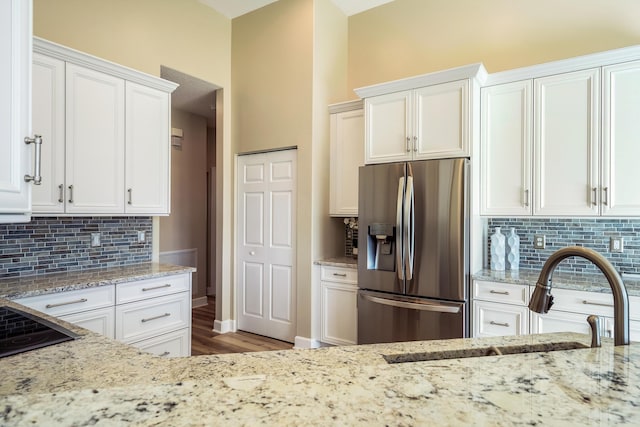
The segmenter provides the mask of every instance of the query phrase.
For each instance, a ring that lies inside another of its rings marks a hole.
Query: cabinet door
[[[124,80],[68,63],[66,69],[66,163],[67,213],[124,213],[124,110]]]
[[[126,213],[137,214],[152,214],[169,215],[169,194],[170,118],[170,95],[165,92],[126,81],[126,153],[125,157],[126,167],[125,175],[127,198],[125,209]]]
[[[591,330],[587,320],[588,315],[585,314],[556,311],[552,310],[545,314],[531,313],[531,333],[536,334],[560,332],[573,332],[591,335]],[[603,336],[607,336],[605,318],[601,318],[601,332]]]
[[[330,139],[331,143],[330,204],[330,215],[335,216],[358,216],[358,168],[364,164],[364,114],[363,109],[332,114],[330,119],[331,131]]]
[[[529,333],[529,320],[528,307],[474,300],[473,305],[473,337],[498,336],[525,335]]]
[[[531,125],[532,117],[532,80],[524,81],[483,88],[481,95],[481,215],[531,215],[531,171],[532,131]]]
[[[64,61],[39,54],[33,53],[33,109],[32,116],[33,132],[43,137],[41,166],[42,184],[33,187],[33,212],[48,213],[64,213],[65,205],[64,201],[65,109],[65,65]]]
[[[322,317],[321,324],[321,331],[322,341],[331,344],[342,345],[357,344],[357,287],[352,285],[328,282],[322,281],[321,286],[322,291],[321,306]]]
[[[365,99],[365,164],[393,162],[412,159],[413,141],[411,117],[411,109],[412,91],[403,91],[394,93],[376,96]]]
[[[180,330],[161,335],[131,344],[133,346],[142,350],[161,357],[185,357],[191,355],[191,336],[189,327]]]
[[[444,158],[453,157],[464,157],[469,156],[469,82],[467,79],[416,89],[413,94],[414,100],[414,148],[414,159]]]
[[[640,156],[640,61],[636,61],[604,68],[603,154],[602,165],[602,214],[616,216],[636,216],[640,214],[640,192],[637,187],[640,180],[640,169],[637,163]]]
[[[115,338],[115,310],[113,306],[110,307],[62,316],[60,318],[74,324],[89,330],[100,334],[110,338]]]
[[[559,216],[578,215],[595,215],[599,213],[597,194],[599,183],[599,68],[552,76],[535,80],[534,157],[534,214]]]
[[[31,1],[17,0],[0,1],[0,176],[0,222],[28,222],[31,209],[31,185],[25,182],[24,175],[33,169],[30,164],[31,156],[31,148],[24,143],[24,138],[31,135],[30,117],[31,113],[31,11]]]

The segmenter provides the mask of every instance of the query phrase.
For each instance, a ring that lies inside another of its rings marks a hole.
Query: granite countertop
[[[357,258],[349,257],[336,257],[323,259],[315,261],[314,264],[319,265],[331,266],[358,269],[358,262]]]
[[[602,348],[391,364],[387,364],[383,356],[495,346],[578,341],[588,344],[589,336],[574,334],[554,334],[511,337],[431,341],[308,349],[163,359],[57,320],[61,324],[82,335],[76,340],[0,359],[0,409],[0,425],[173,425],[479,425],[600,425],[639,424],[640,345],[614,346],[606,339]],[[17,305],[7,300],[0,300],[0,304]]]
[[[187,267],[149,262],[126,266],[103,268],[82,271],[46,274],[45,275],[0,279],[0,297],[12,299],[94,287],[152,278],[195,271],[194,267]]]
[[[603,274],[582,273],[581,274],[556,271],[553,275],[553,287],[560,289],[568,289],[593,292],[611,293],[611,289]],[[539,270],[522,269],[513,271],[509,270],[503,271],[496,271],[488,269],[484,269],[473,274],[473,279],[535,286],[537,282],[540,272]],[[629,296],[640,296],[640,280],[636,279],[627,278],[623,275],[623,280]]]

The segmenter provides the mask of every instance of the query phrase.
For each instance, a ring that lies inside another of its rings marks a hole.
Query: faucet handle
[[[594,348],[601,347],[600,332],[600,320],[598,316],[594,315],[589,315],[587,318],[587,322],[589,323],[591,330],[591,347]]]

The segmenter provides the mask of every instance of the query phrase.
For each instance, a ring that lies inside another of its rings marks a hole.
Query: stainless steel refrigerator
[[[468,159],[455,159],[433,160],[362,166],[359,170],[358,269],[358,344],[469,337],[469,268]]]

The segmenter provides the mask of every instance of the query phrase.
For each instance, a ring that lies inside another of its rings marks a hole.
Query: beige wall
[[[441,0],[397,0],[349,18],[349,99],[358,98],[351,90],[355,88],[476,62],[483,62],[489,73],[632,45],[640,43],[640,2],[636,0],[605,1],[601,0],[540,0],[536,1],[514,0],[485,0],[481,1]]]
[[[206,297],[206,260],[207,200],[206,196],[207,148],[207,132],[206,121],[204,117],[173,109],[172,114],[172,127],[183,129],[182,148],[171,148],[171,216],[161,217],[159,227],[159,252],[197,249],[197,273],[194,277],[193,290],[193,297]]]

